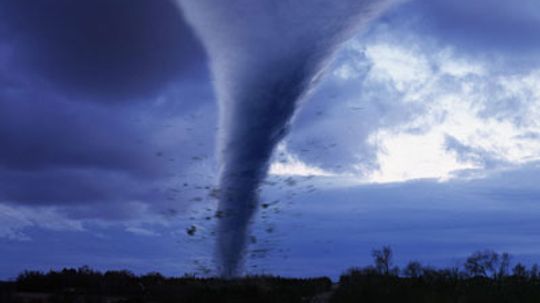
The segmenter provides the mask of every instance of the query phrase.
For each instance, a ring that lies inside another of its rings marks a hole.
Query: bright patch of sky
[[[375,166],[367,168],[360,163],[350,165],[359,179],[368,183],[401,182],[416,179],[428,178],[443,181],[460,176],[464,170],[474,170],[480,176],[488,170],[506,165],[520,165],[540,159],[540,126],[538,122],[540,118],[540,70],[534,66],[517,72],[507,72],[501,67],[504,57],[494,61],[474,59],[449,46],[426,43],[417,38],[411,45],[411,39],[398,39],[389,32],[372,41],[356,40],[348,44],[341,57],[328,78],[337,86],[340,82],[357,82],[357,88],[348,92],[346,105],[351,106],[365,107],[367,111],[376,104],[369,99],[375,88],[383,98],[391,99],[390,105],[399,111],[405,108],[414,108],[415,114],[403,113],[404,119],[387,119],[384,112],[379,118],[384,121],[391,120],[371,128],[363,140],[357,140],[358,150],[368,147],[373,150]],[[302,162],[301,154],[294,157],[294,165],[287,166],[280,164],[280,174],[303,175],[318,168]],[[355,127],[356,121],[349,121],[351,129]],[[342,115],[333,119],[344,119]]]

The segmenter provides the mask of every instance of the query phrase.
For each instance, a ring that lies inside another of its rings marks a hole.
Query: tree
[[[493,278],[496,276],[498,271],[497,264],[499,264],[499,256],[496,252],[489,250],[482,251],[478,251],[469,256],[466,261],[464,266],[466,271],[470,276],[477,277],[488,277],[490,274]]]
[[[388,275],[392,274],[397,273],[398,269],[392,267],[392,262],[393,253],[391,247],[387,246],[383,246],[381,250],[377,249],[372,251],[372,255],[374,259],[375,267],[376,271],[380,274]]]
[[[403,273],[406,277],[413,278],[418,278],[422,276],[423,274],[423,268],[421,264],[419,262],[415,261],[412,261],[408,263],[403,271]]]
[[[518,263],[514,266],[513,271],[513,275],[518,278],[523,279],[527,278],[528,275],[526,267],[522,264],[520,263]]]
[[[533,264],[533,266],[532,266],[529,274],[530,278],[535,280],[540,278],[540,268],[538,264]]]
[[[501,279],[507,276],[509,272],[510,260],[511,256],[507,253],[502,253],[500,256],[498,272],[496,276],[494,277],[497,279]]]

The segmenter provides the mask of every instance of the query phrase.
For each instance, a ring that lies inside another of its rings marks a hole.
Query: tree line
[[[401,302],[420,303],[483,303],[517,303],[540,302],[540,270],[537,264],[528,267],[521,263],[512,264],[511,257],[508,253],[498,253],[492,250],[485,250],[474,252],[464,260],[461,266],[445,268],[435,268],[431,266],[425,266],[417,261],[411,261],[401,269],[393,264],[393,250],[387,246],[372,251],[373,265],[362,268],[351,268],[339,278],[339,286],[331,298],[330,302],[376,302],[381,303],[390,302],[397,303]]]
[[[386,246],[372,251],[373,263],[369,266],[351,268],[341,275],[338,283],[333,285],[329,278],[296,279],[267,276],[250,276],[239,279],[227,280],[216,278],[199,278],[194,276],[166,277],[156,272],[138,276],[128,271],[114,271],[100,272],[86,266],[76,269],[68,268],[58,271],[41,272],[37,271],[24,271],[12,282],[0,284],[0,302],[12,303],[55,303],[72,302],[91,303],[114,302],[120,303],[153,302],[157,303],[182,302],[309,302],[323,293],[330,302],[395,303],[405,302],[424,303],[488,303],[517,303],[540,302],[540,269],[538,265],[527,266],[518,262],[513,264],[511,255],[490,250],[477,251],[468,256],[461,265],[447,268],[438,268],[424,265],[417,261],[410,261],[402,269],[394,264],[392,248]]]
[[[265,276],[251,276],[240,279],[228,280],[216,278],[198,278],[194,276],[174,277],[166,277],[158,273],[151,273],[139,276],[127,271],[109,271],[102,273],[85,266],[77,269],[64,269],[60,271],[50,271],[46,273],[35,271],[23,271],[11,285],[9,292],[5,287],[3,295],[0,284],[0,302],[4,303],[69,303],[75,302],[88,303],[132,303],[147,302],[162,303],[195,302],[286,302],[301,302],[331,288],[333,282],[328,278],[297,279]]]

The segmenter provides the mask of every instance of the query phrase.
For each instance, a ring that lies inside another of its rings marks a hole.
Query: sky
[[[535,0],[504,2],[492,0],[411,0],[393,7],[343,45],[315,88],[304,98],[290,130],[273,155],[270,173],[261,189],[262,204],[254,220],[246,263],[246,272],[301,276],[327,275],[335,278],[349,267],[369,265],[371,249],[392,245],[399,266],[412,259],[438,266],[454,266],[473,251],[486,248],[510,252],[516,261],[533,262],[540,260],[539,236],[540,188],[536,181],[540,176],[540,46],[540,9]],[[212,248],[215,240],[216,137],[218,125],[218,105],[206,51],[176,4],[168,1],[134,0],[3,0],[0,4],[0,280],[13,278],[24,269],[45,270],[87,265],[100,270],[128,269],[138,273],[158,271],[168,275],[213,274]]]

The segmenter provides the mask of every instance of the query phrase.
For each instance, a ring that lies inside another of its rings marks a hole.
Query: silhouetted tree
[[[331,280],[327,278],[309,279],[286,279],[278,277],[247,277],[239,279],[225,280],[214,278],[201,279],[194,276],[186,276],[178,278],[170,278],[154,273],[138,276],[128,271],[109,271],[104,274],[86,266],[76,269],[66,269],[46,272],[26,271],[20,274],[14,283],[0,283],[0,303],[40,302],[45,303],[70,302],[93,303],[112,302],[135,303],[143,302],[164,303],[189,302],[195,303],[228,302],[245,303],[249,302],[268,303],[309,302],[323,294],[327,296],[332,287]],[[402,272],[406,278],[400,277],[392,264],[392,251],[388,246],[372,252],[376,266],[351,269],[341,276],[338,287],[333,292],[329,302],[396,303],[449,303],[453,302],[468,303],[484,302],[497,303],[540,303],[540,269],[536,264],[529,270],[525,265],[518,263],[510,271],[510,256],[488,250],[476,252],[469,256],[463,266],[439,269],[422,265],[416,261],[409,262]],[[35,297],[37,301],[27,300]]]
[[[500,279],[501,279],[507,276],[509,272],[510,262],[511,257],[510,256],[508,253],[503,253],[500,255],[499,262],[499,266],[497,274],[495,278]]]
[[[513,276],[520,279],[524,279],[528,278],[528,273],[526,268],[523,264],[519,263],[517,263],[514,267],[512,271],[513,272]]]
[[[404,276],[412,278],[418,278],[422,276],[423,274],[423,268],[421,264],[419,262],[415,261],[410,261],[406,266],[403,271]]]
[[[387,246],[384,246],[380,249],[376,249],[372,251],[372,255],[374,259],[375,269],[380,273],[385,275],[396,274],[400,271],[396,268],[392,268],[393,262],[392,257],[393,259],[393,253],[391,247]]]
[[[529,270],[529,275],[530,279],[536,280],[540,278],[540,269],[538,265],[539,264],[533,264],[530,271]]]
[[[470,276],[477,277],[489,277],[487,276],[496,277],[497,273],[500,268],[497,268],[499,257],[497,253],[493,251],[487,250],[474,252],[471,256],[470,255],[467,259],[464,265],[465,269]]]

